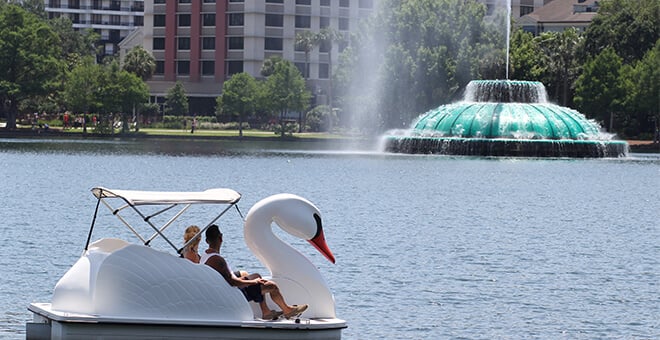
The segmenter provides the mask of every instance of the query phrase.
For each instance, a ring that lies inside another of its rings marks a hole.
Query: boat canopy
[[[158,205],[181,204],[235,204],[240,200],[241,194],[231,189],[221,188],[211,189],[200,192],[181,192],[149,191],[118,190],[96,187],[91,190],[96,198],[122,198],[129,204],[134,206],[141,205]]]
[[[145,245],[149,246],[150,242],[158,236],[162,238],[181,255],[184,247],[191,243],[231,208],[235,206],[240,216],[243,217],[237,205],[242,195],[235,190],[224,188],[215,188],[197,192],[163,191],[146,191],[110,189],[102,187],[95,187],[91,191],[98,201],[85,247],[85,251],[88,249],[100,204],[103,203],[111,212],[117,218]],[[178,248],[162,232],[182,216],[191,205],[220,205],[219,213],[189,241],[183,247]],[[127,208],[139,216],[141,221],[149,225],[153,232],[150,236],[139,233],[136,229],[122,214]],[[174,212],[166,222],[158,227],[155,223],[154,218],[167,212]],[[158,207],[156,211],[148,214],[143,210],[145,206]]]

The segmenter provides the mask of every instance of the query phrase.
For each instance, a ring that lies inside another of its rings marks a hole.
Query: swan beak
[[[335,260],[334,256],[327,245],[324,235],[322,231],[320,231],[315,237],[307,241],[310,243],[322,254],[331,262],[334,264]]]

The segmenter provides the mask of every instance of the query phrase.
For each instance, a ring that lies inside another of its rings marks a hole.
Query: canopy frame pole
[[[101,200],[104,204],[112,213],[114,215],[128,228],[132,231],[134,235],[140,239],[143,243],[147,241],[124,219],[119,213],[119,209],[115,209],[108,203],[104,200]],[[125,205],[122,209],[126,207]]]
[[[100,203],[102,199],[98,197],[92,221],[88,235],[86,243],[84,248],[84,252],[83,253],[87,251],[95,224],[100,204]]]
[[[158,230],[161,230],[155,233],[146,241],[145,245],[148,244],[159,235],[160,235],[164,238],[166,237],[161,233],[181,216],[191,205],[192,204],[187,204],[177,213]],[[150,223],[150,218],[168,210],[175,206],[172,206],[168,208],[149,216],[145,217],[145,222]],[[173,248],[176,250],[176,247]]]
[[[150,226],[154,229],[154,231],[164,239],[172,248],[176,250],[177,249],[175,245],[163,234],[161,232],[149,219],[149,218],[142,213],[135,205],[130,205],[133,210]],[[143,241],[145,246],[149,246],[149,242],[152,240],[145,240],[141,238]],[[122,199],[124,199],[123,196]]]

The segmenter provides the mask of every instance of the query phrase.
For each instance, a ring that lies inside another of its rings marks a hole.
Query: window
[[[178,40],[178,50],[190,50],[190,38],[188,37],[179,37]]]
[[[165,4],[166,2],[166,0],[154,0],[154,4]]]
[[[177,61],[177,74],[180,75],[189,75],[190,71],[190,62],[188,61]]]
[[[164,73],[164,61],[160,60],[158,60],[155,62],[155,66],[154,75],[163,75]]]
[[[339,18],[339,21],[338,26],[339,30],[349,30],[349,19],[347,18]]]
[[[227,64],[227,72],[226,70],[227,75],[231,75],[243,72],[243,62],[241,61],[228,61]]]
[[[266,14],[265,19],[265,26],[276,27],[283,27],[283,15],[279,14]]]
[[[191,18],[190,14],[179,14],[178,17],[178,27],[189,27],[191,23]]]
[[[341,7],[348,8],[349,6],[349,0],[340,0],[339,3],[339,7]]]
[[[230,13],[228,23],[229,21],[229,26],[243,26],[244,24],[244,20],[243,13]]]
[[[295,27],[298,28],[311,28],[311,18],[310,16],[306,16],[296,15],[295,20]]]
[[[187,4],[191,3],[191,0],[179,0],[178,2],[181,4]]]
[[[214,50],[215,48],[215,37],[202,37],[202,49],[205,50]]]
[[[215,65],[214,61],[202,61],[202,71],[201,69],[202,75],[214,75],[215,73]]]
[[[215,14],[213,13],[203,13],[202,16],[202,20],[203,26],[215,26]]]
[[[328,27],[330,27],[330,18],[328,17],[320,17],[320,22],[319,27],[320,29]]]
[[[267,0],[264,2],[269,3],[277,3],[282,4],[283,2],[283,0]]]
[[[214,0],[204,0],[203,3],[216,3],[216,1]]]
[[[154,21],[154,27],[165,27],[166,18],[165,15],[154,15],[153,19]]]
[[[243,37],[229,37],[228,40],[228,49],[231,50],[240,50],[244,49],[244,41]]]
[[[320,0],[320,6],[325,6],[329,7],[330,5],[330,0]]]
[[[309,5],[307,6],[311,5],[311,0],[296,0],[296,4],[299,5]]]
[[[306,75],[304,71],[305,69],[305,63],[302,63],[298,62],[293,64],[295,65],[295,66],[303,77],[306,77]]]
[[[534,11],[534,7],[532,6],[525,6],[521,5],[520,8],[520,16],[523,16],[528,14]]]
[[[134,19],[134,25],[137,26],[143,26],[143,16],[135,16]]]
[[[281,51],[283,48],[283,39],[281,38],[270,38],[266,37],[264,41],[264,49],[266,50],[277,51]]]
[[[329,65],[324,63],[320,63],[322,64],[319,64],[319,73],[318,75],[319,79],[328,79],[329,77]]]
[[[319,52],[324,53],[330,52],[332,45],[331,41],[327,40],[324,40],[320,42],[319,47]]]
[[[373,7],[373,0],[359,0],[359,8],[368,9],[374,8]]]
[[[164,50],[165,48],[165,38],[159,37],[161,38],[153,38],[153,42],[152,46],[153,50]]]

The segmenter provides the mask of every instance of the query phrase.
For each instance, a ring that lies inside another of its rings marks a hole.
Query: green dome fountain
[[[421,115],[409,130],[388,133],[384,138],[385,151],[404,153],[431,153],[455,155],[546,157],[619,157],[627,155],[629,145],[624,141],[613,140],[612,135],[601,132],[600,126],[577,111],[546,102],[545,87],[539,82],[502,80],[481,80],[470,82],[466,89],[465,100],[454,104],[444,105]]]

